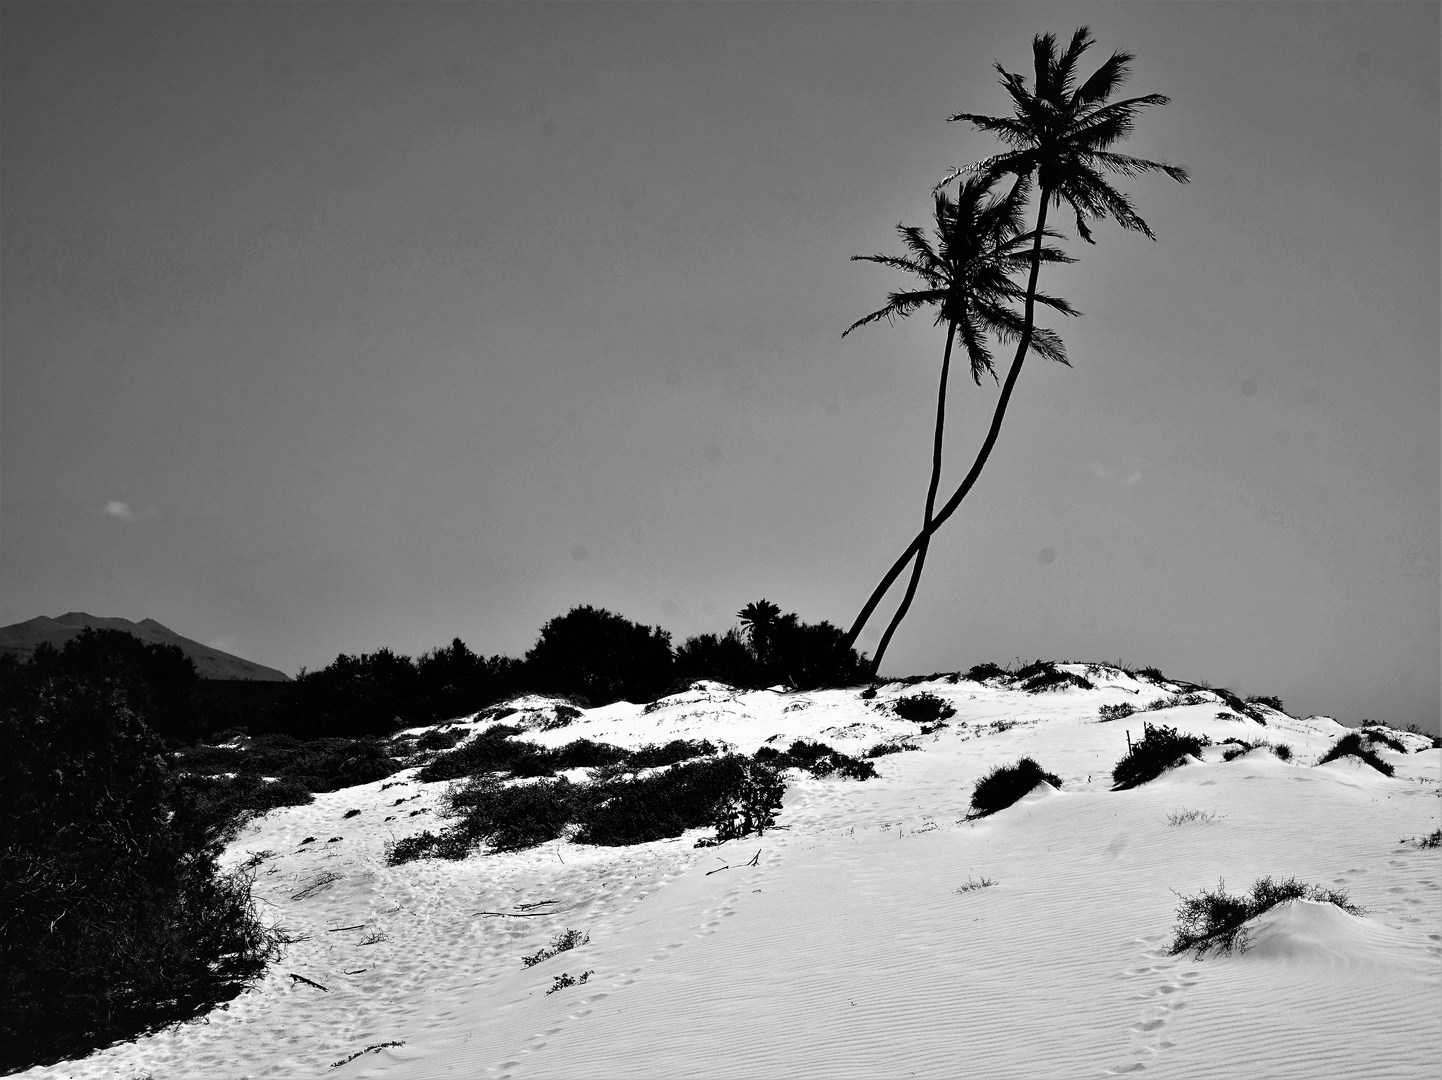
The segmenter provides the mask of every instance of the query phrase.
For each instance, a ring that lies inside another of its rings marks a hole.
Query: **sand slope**
[[[384,866],[386,840],[436,825],[441,788],[398,776],[267,815],[227,852],[233,862],[264,851],[255,889],[276,918],[305,936],[254,990],[208,1018],[33,1075],[76,1076],[586,1077],[916,1076],[1061,1077],[1144,1073],[1161,1077],[1434,1077],[1442,1066],[1442,895],[1438,852],[1400,841],[1438,828],[1440,750],[1383,755],[1398,767],[1394,779],[1351,760],[1311,766],[1344,728],[1327,718],[1220,719],[1217,700],[1098,723],[1100,703],[1147,703],[1170,692],[1115,671],[1091,673],[1100,688],[1034,695],[961,681],[885,687],[871,703],[854,691],[740,694],[707,686],[650,711],[620,702],[530,738],[553,745],[583,736],[632,746],[703,735],[750,753],[764,742],[819,737],[852,754],[879,741],[907,739],[923,750],[880,758],[875,781],[793,778],[778,830],[708,850],[692,847],[697,835],[614,850],[557,842],[523,853]],[[1332,906],[1296,901],[1256,919],[1248,951],[1224,957],[1167,956],[1178,897],[1224,880],[1237,892],[1265,873],[1346,889],[1367,914],[1357,919]],[[1290,764],[1261,749],[1223,763],[1219,747],[1135,791],[1111,792],[1108,773],[1147,719],[1203,734],[1288,742],[1295,754]],[[1064,780],[989,819],[963,820],[976,778],[1027,753]],[[947,728],[925,736],[887,711],[889,699],[926,689],[955,703]],[[520,962],[567,927],[590,934],[589,943],[528,968]],[[588,981],[547,994],[562,972]],[[1169,816],[1190,808],[1206,816],[1172,825]],[[288,978],[293,972],[327,986],[326,993]]]

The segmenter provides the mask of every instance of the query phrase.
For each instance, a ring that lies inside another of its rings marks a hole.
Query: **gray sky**
[[[1350,719],[1439,722],[1439,5],[1328,4],[64,5],[3,5],[0,477],[0,623],[71,610],[159,621],[186,635],[290,672],[382,646],[413,654],[460,636],[477,652],[521,654],[547,619],[589,602],[684,636],[728,628],[741,605],[759,598],[844,627],[921,521],[942,333],[926,318],[839,335],[903,280],[849,255],[897,250],[896,223],[926,223],[932,183],[998,144],[944,118],[957,111],[1007,112],[992,61],[1030,75],[1031,35],[1093,27],[1089,72],[1115,48],[1137,53],[1129,93],[1167,93],[1173,104],[1145,112],[1126,151],[1187,166],[1194,181],[1123,180],[1159,242],[1105,224],[1043,283],[1086,313],[1061,327],[1074,367],[1029,360],[987,472],[933,546],[921,594],[886,657],[889,673],[960,669],[982,660],[1119,659]],[[970,467],[998,391],[953,381],[945,491]]]

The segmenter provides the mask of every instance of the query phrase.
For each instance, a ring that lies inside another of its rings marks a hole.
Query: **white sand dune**
[[[713,684],[646,711],[625,702],[588,712],[569,726],[526,736],[552,746],[582,737],[632,746],[703,736],[747,752],[806,736],[855,754],[879,741],[904,739],[923,748],[878,759],[878,780],[792,778],[777,831],[699,850],[698,835],[619,849],[554,842],[527,852],[385,866],[386,841],[436,826],[443,784],[417,784],[411,772],[266,815],[227,852],[231,863],[267,851],[255,885],[268,913],[303,936],[256,988],[205,1019],[30,1075],[81,1077],[776,1077],[949,1076],[1022,1077],[1436,1077],[1442,1069],[1442,895],[1438,852],[1403,842],[1439,827],[1441,750],[1382,754],[1398,770],[1391,779],[1353,759],[1313,766],[1344,728],[1327,718],[1218,719],[1219,700],[1099,723],[1100,704],[1145,704],[1172,691],[1111,670],[1091,674],[1099,689],[1033,694],[961,681],[885,687],[873,702],[852,691],[737,694]],[[1178,897],[1225,882],[1236,893],[1264,874],[1346,890],[1366,914],[1355,918],[1332,905],[1294,900],[1255,919],[1245,953],[1169,956]],[[1291,763],[1261,748],[1224,763],[1219,747],[1133,791],[1111,792],[1109,772],[1146,719],[1212,737],[1289,743]],[[964,821],[973,783],[992,768],[1028,754],[1063,780],[988,819]],[[946,728],[925,736],[885,708],[894,697],[927,690],[957,707]],[[567,928],[589,933],[590,942],[528,968],[520,962]],[[588,979],[549,994],[558,974]],[[1168,820],[1181,809],[1202,813],[1178,825]]]

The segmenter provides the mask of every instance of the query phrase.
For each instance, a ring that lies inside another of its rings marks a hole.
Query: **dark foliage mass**
[[[760,831],[772,824],[785,784],[775,769],[735,754],[693,758],[647,774],[612,773],[582,784],[564,779],[541,779],[528,783],[507,783],[495,773],[478,777],[449,794],[449,804],[459,821],[438,834],[427,831],[396,843],[388,854],[395,865],[420,857],[463,858],[483,844],[493,852],[523,849],[555,839],[570,825],[574,841],[605,846],[629,845],[677,836],[689,829],[710,826],[718,829],[718,840]]]
[[[969,681],[984,682],[989,679],[1006,675],[1006,670],[993,662],[986,662],[975,665],[969,669],[965,676]]]
[[[1030,693],[1059,690],[1071,687],[1082,689],[1094,689],[1094,684],[1084,677],[1059,669],[1054,662],[1037,661],[1012,674],[1012,680],[1019,684],[1019,688]]]
[[[1372,748],[1373,738],[1369,732],[1351,732],[1339,738],[1317,764],[1322,764],[1347,756],[1353,756],[1369,765],[1386,776],[1393,776],[1395,771],[1394,766],[1379,757]],[[1387,739],[1384,745],[1390,743],[1397,749],[1402,749],[1402,744],[1394,739]]]
[[[1207,737],[1178,733],[1174,728],[1146,723],[1143,738],[1131,744],[1129,752],[1114,768],[1112,774],[1115,790],[1123,790],[1139,786],[1155,778],[1190,755],[1200,755],[1202,748],[1212,741]]]
[[[167,687],[184,686],[173,656],[116,644],[101,634],[81,635],[59,652],[42,648],[30,664],[7,666],[0,705],[0,1068],[11,1069],[58,1060],[189,1017],[237,993],[278,953],[279,935],[258,921],[247,876],[217,872],[219,843],[206,824],[195,793],[176,782],[155,726],[175,729],[176,715],[167,711]]]
[[[805,740],[795,740],[784,753],[769,747],[762,747],[755,755],[755,760],[777,768],[795,767],[817,777],[836,776],[846,779],[865,780],[877,776],[877,771],[871,761],[844,754],[823,743]]]
[[[955,714],[956,710],[950,703],[934,694],[923,692],[918,694],[899,697],[893,703],[893,711],[902,719],[923,724],[934,724]]]
[[[1200,960],[1209,950],[1224,955],[1233,951],[1244,952],[1248,946],[1246,923],[1281,903],[1297,899],[1331,903],[1354,916],[1363,914],[1362,910],[1351,903],[1346,892],[1300,883],[1294,877],[1279,882],[1266,875],[1255,882],[1250,893],[1237,896],[1227,894],[1222,880],[1214,892],[1202,891],[1195,896],[1181,897],[1174,940],[1169,950],[1171,956],[1191,952]]]
[[[971,800],[970,818],[977,818],[993,814],[1014,804],[1043,782],[1060,789],[1062,782],[1057,775],[1047,772],[1032,758],[1024,757],[1012,765],[998,766],[976,783]]]
[[[672,658],[669,633],[659,627],[643,627],[607,610],[581,605],[545,624],[534,647],[525,656],[527,674],[539,691],[583,697],[594,707],[618,700],[649,701],[663,693],[672,680]]]

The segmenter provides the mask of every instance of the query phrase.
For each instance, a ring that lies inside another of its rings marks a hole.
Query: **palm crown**
[[[1020,232],[1029,187],[1025,176],[1003,197],[989,194],[998,173],[965,177],[954,202],[941,189],[934,193],[935,244],[919,226],[896,226],[908,254],[855,256],[851,259],[874,262],[915,275],[921,282],[921,288],[891,292],[886,305],[849,326],[842,337],[858,327],[884,319],[890,322],[928,306],[937,307],[936,325],[948,325],[967,350],[973,379],[979,383],[983,371],[996,377],[993,358],[984,340],[988,334],[1008,343],[1022,334],[1023,318],[1009,304],[1025,299],[1026,290],[1014,282],[1011,276],[1030,268],[1033,234]],[[1044,357],[1066,364],[1067,360],[1061,339],[1050,330],[1034,329],[1032,347]],[[1065,300],[1038,292],[1035,300],[1068,315],[1079,314]],[[1064,263],[1075,261],[1056,248],[1041,247],[1041,262]]]
[[[1114,173],[1129,177],[1159,170],[1182,184],[1189,180],[1185,169],[1120,153],[1109,149],[1132,134],[1137,114],[1143,108],[1168,104],[1166,95],[1151,94],[1109,103],[1109,98],[1128,80],[1133,54],[1117,51],[1079,86],[1076,65],[1082,54],[1095,43],[1087,26],[1077,29],[1065,51],[1058,55],[1055,35],[1047,34],[1033,38],[1034,82],[1030,90],[1023,77],[996,65],[1015,110],[1010,118],[958,112],[948,119],[965,121],[1000,138],[1014,149],[953,172],[947,181],[964,173],[997,169],[1023,176],[1035,176],[1043,198],[1058,206],[1064,198],[1074,209],[1079,236],[1093,243],[1086,220],[1110,217],[1123,227],[1156,239],[1145,221],[1138,215],[1130,200],[1107,182],[1103,174]]]

